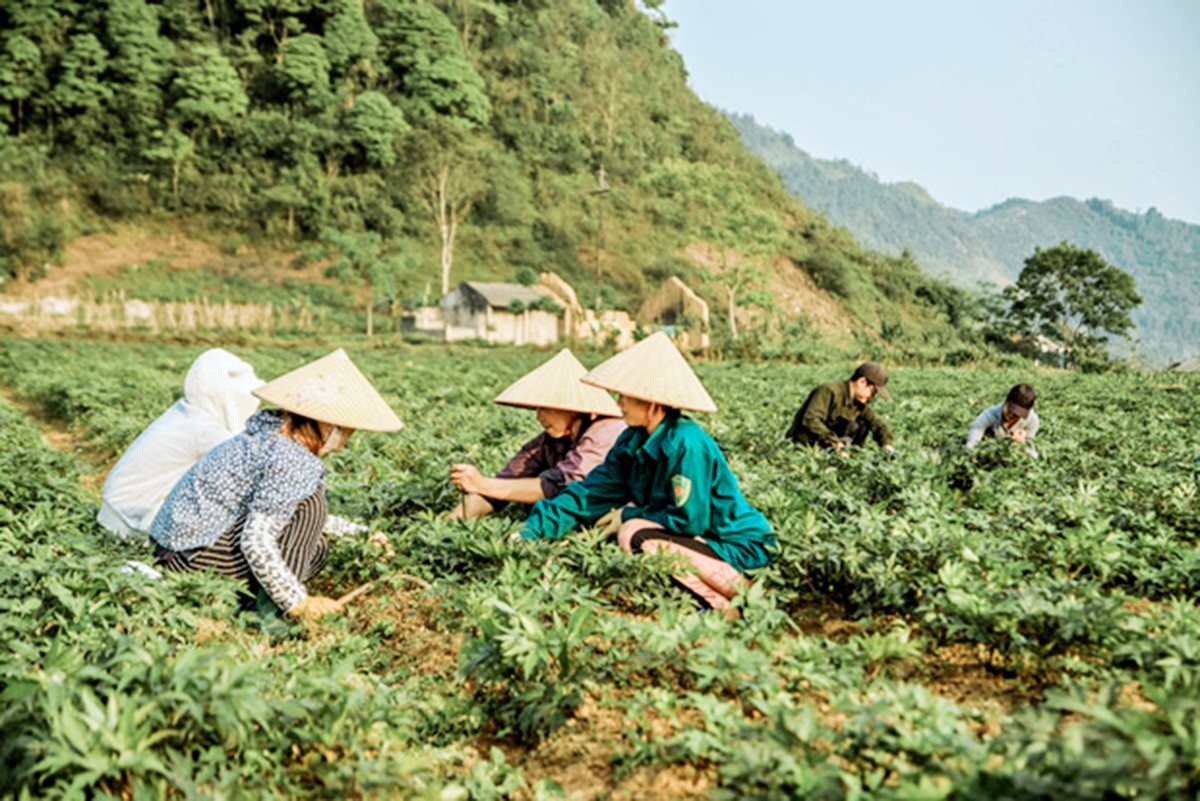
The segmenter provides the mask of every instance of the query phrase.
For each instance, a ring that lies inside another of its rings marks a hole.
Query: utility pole
[[[604,243],[603,236],[603,197],[611,190],[606,180],[604,168],[601,163],[597,168],[596,173],[597,187],[590,192],[595,198],[597,213],[597,224],[595,246],[595,278],[598,282],[601,275],[602,261],[602,252]]]

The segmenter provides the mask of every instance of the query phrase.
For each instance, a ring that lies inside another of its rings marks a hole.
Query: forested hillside
[[[1200,227],[1165,218],[1153,208],[1139,215],[1116,208],[1109,202],[1097,199],[1083,201],[1062,197],[1042,202],[1012,199],[973,214],[942,206],[916,183],[887,184],[849,162],[815,159],[795,145],[790,136],[758,125],[751,116],[730,115],[747,146],[780,173],[786,186],[806,204],[827,214],[834,224],[844,226],[865,243],[894,255],[908,251],[933,274],[947,276],[961,285],[972,286],[982,280],[1002,285],[1014,280],[1036,247],[1050,247],[1064,241],[1098,252],[1105,259],[1134,276],[1144,303],[1132,313],[1137,326],[1133,335],[1153,360],[1174,360],[1200,352]]]
[[[293,250],[305,260],[329,258],[339,281],[376,301],[427,298],[467,277],[511,279],[520,271],[553,269],[574,282],[589,305],[632,304],[669,275],[681,274],[721,310],[732,307],[774,327],[797,324],[773,301],[772,284],[789,271],[809,278],[845,306],[863,339],[850,347],[946,352],[964,341],[949,321],[958,298],[906,260],[867,251],[788,195],[776,176],[745,150],[729,122],[690,93],[681,57],[669,47],[658,5],[621,0],[526,0],[522,2],[362,0],[105,0],[98,2],[0,0],[0,226],[0,278],[29,281],[51,270],[73,235],[132,220],[201,228],[227,240],[230,252],[245,241]]]

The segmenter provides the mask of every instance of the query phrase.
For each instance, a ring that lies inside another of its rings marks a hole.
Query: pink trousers
[[[621,548],[628,553],[635,553],[635,535],[645,531],[647,536],[639,538],[637,550],[647,553],[661,553],[678,555],[691,569],[672,576],[675,581],[691,592],[711,608],[724,611],[731,610],[730,601],[745,584],[745,580],[735,568],[715,555],[702,538],[695,537],[696,548],[664,538],[655,538],[651,530],[663,531],[661,525],[644,519],[635,518],[624,522],[618,532],[618,542]]]

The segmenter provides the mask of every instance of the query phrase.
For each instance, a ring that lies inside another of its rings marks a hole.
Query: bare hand
[[[453,484],[462,492],[479,494],[481,489],[479,482],[483,478],[476,467],[470,464],[461,463],[451,465],[450,477]]]
[[[297,619],[310,620],[316,620],[326,615],[333,614],[340,614],[344,612],[344,605],[335,599],[325,596],[307,596],[305,600],[289,611],[288,615]]]
[[[1012,431],[1011,437],[1014,442],[1021,444],[1025,444],[1028,440],[1028,432],[1021,430]]]
[[[367,538],[368,545],[383,551],[384,558],[391,559],[396,556],[395,550],[386,534],[381,531],[376,531]]]

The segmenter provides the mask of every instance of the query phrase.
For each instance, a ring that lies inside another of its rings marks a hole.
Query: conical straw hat
[[[353,363],[343,349],[339,349],[269,382],[252,393],[258,397],[283,409],[315,420],[349,428],[373,431],[398,431],[404,426],[395,413],[370,382]]]
[[[680,409],[715,413],[717,407],[687,362],[667,335],[659,331],[599,365],[582,378],[583,382],[631,397]]]
[[[587,373],[587,368],[565,347],[558,354],[511,385],[494,399],[495,403],[513,406],[535,408],[541,407],[616,417],[621,415],[620,409],[609,394],[600,389],[581,383],[580,379]]]

